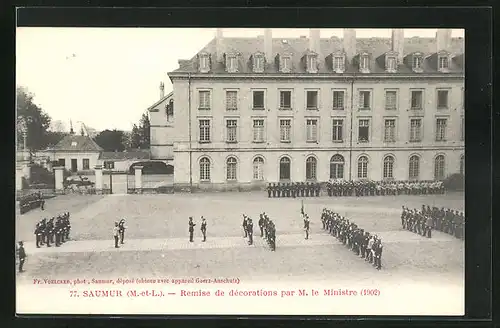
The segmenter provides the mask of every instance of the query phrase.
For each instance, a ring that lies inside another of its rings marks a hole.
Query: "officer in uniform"
[[[374,257],[374,265],[379,271],[381,268],[381,259],[383,247],[381,238],[380,240],[379,238],[375,244]]]
[[[114,224],[113,232],[114,242],[115,248],[119,248],[118,241],[119,243],[119,229],[118,222],[115,221],[115,226]]]
[[[52,218],[47,222],[45,231],[47,247],[51,247],[50,244],[50,243],[54,243],[53,239],[53,235],[54,223],[53,225],[54,219]]]
[[[272,188],[271,183],[268,183],[267,190],[268,194],[268,198],[272,197],[271,196]]]
[[[292,197],[295,198],[296,198],[297,194],[297,183],[292,183]]]
[[[62,230],[61,219],[60,217],[57,217],[54,228],[55,240],[55,245],[56,247],[60,247],[61,243],[61,234]]]
[[[248,234],[247,231],[247,217],[244,213],[243,215],[243,219],[242,226],[244,234],[244,238],[246,238]]]
[[[19,273],[20,273],[24,272],[23,267],[27,256],[22,241],[19,241],[18,244],[19,245],[17,251],[18,256],[19,260]]]
[[[282,186],[281,188],[281,183],[278,182],[276,189],[278,199],[279,198],[281,197],[281,192]]]
[[[202,231],[203,238],[202,242],[205,242],[206,240],[206,235],[207,225],[206,220],[202,215],[201,229],[201,233]]]
[[[189,241],[191,242],[195,241],[193,240],[194,226],[197,225],[193,222],[193,218],[191,217],[189,217]]]
[[[260,214],[260,217],[258,223],[260,231],[260,237],[263,237],[264,235],[264,217],[265,213],[261,213],[263,214]]]
[[[271,189],[273,197],[274,199],[276,196],[277,192],[277,188],[276,183],[273,183]]]
[[[126,228],[125,223],[125,218],[122,218],[119,223],[119,228],[120,244],[124,244],[124,236]]]
[[[304,215],[304,227],[305,235],[305,239],[308,240],[309,234],[310,224],[309,217],[306,215]]]
[[[247,228],[249,240],[248,243],[249,245],[253,245],[253,223],[251,218],[248,218],[247,223]]]

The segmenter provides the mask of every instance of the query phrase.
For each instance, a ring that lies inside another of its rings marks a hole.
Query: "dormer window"
[[[360,72],[364,73],[368,73],[369,71],[369,58],[368,54],[361,54],[360,57],[359,68]]]
[[[75,141],[74,140],[71,144],[72,147],[76,147],[77,146],[77,142]]]
[[[238,70],[238,64],[236,55],[232,54],[230,54],[226,56],[226,71],[232,73],[237,72]]]
[[[443,54],[438,56],[438,70],[441,72],[447,71],[449,68],[449,57],[447,54]]]
[[[333,70],[337,73],[343,73],[345,69],[345,57],[342,55],[338,55],[333,57]]]
[[[317,61],[317,55],[315,54],[309,54],[307,57],[307,69],[308,73],[316,73],[318,72]]]
[[[291,56],[287,55],[283,55],[285,56],[280,57],[280,71],[284,73],[287,73],[291,71]]]
[[[253,58],[253,71],[258,73],[264,71],[264,57],[263,55],[259,53],[260,54],[255,54]]]
[[[386,59],[386,71],[389,72],[396,72],[397,68],[396,62],[397,64],[396,57],[392,56],[387,56]]]
[[[420,72],[422,71],[423,61],[423,56],[420,54],[414,54],[412,58],[412,70],[415,72]]]
[[[209,56],[207,53],[203,53],[199,55],[199,68],[200,72],[205,73],[210,71],[210,60]]]

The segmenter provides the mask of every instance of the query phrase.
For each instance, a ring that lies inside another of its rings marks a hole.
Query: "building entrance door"
[[[71,159],[71,170],[72,172],[76,172],[77,170],[77,159]]]

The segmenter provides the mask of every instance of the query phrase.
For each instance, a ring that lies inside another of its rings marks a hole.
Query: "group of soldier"
[[[190,242],[194,242],[194,228],[196,225],[193,221],[193,217],[189,217],[189,223],[188,221],[189,229],[189,240]],[[203,238],[202,242],[206,242],[207,223],[205,218],[202,215],[201,220],[202,218],[201,225],[200,230],[201,230],[203,237]]]
[[[358,181],[332,180],[327,183],[327,192],[329,196],[355,196],[359,197],[366,196],[406,195],[440,194],[443,194],[445,190],[442,181],[366,181],[362,180]]]
[[[71,227],[70,222],[70,214],[71,213],[67,212],[52,218],[48,220],[44,218],[37,223],[35,229],[34,233],[36,238],[36,247],[39,248],[44,245],[51,248],[51,244],[55,244],[56,247],[58,247],[68,240],[69,240],[69,236]]]
[[[274,222],[269,218],[265,212],[264,212],[259,215],[259,219],[258,224],[260,232],[260,237],[265,239],[272,252],[276,250],[276,231]],[[253,220],[249,217],[243,213],[243,219],[242,226],[243,230],[244,238],[248,238],[248,244],[253,246]]]
[[[33,209],[38,208],[44,209],[45,202],[41,193],[32,193],[27,195],[20,197],[19,202],[20,210],[20,214],[23,214]]]
[[[414,209],[412,210],[404,206],[401,218],[402,228],[427,237],[431,239],[432,229],[437,230],[454,236],[457,238],[463,239],[465,235],[465,218],[464,213],[454,210],[442,208],[440,209],[434,206],[432,208],[428,205],[422,205],[421,211]]]
[[[354,223],[334,212],[325,208],[322,213],[321,217],[323,229],[340,241],[356,254],[370,263],[379,270],[382,268],[381,259],[383,247],[381,238],[376,235],[373,235],[360,228]]]
[[[125,231],[127,228],[125,224],[125,218],[123,218],[119,221],[115,221],[114,227],[113,230],[114,244],[115,248],[119,248],[119,244],[124,244],[124,237]]]
[[[275,198],[294,197],[292,198],[301,197],[320,197],[321,185],[320,183],[304,182],[293,182],[291,183],[269,183],[267,187],[268,198]]]

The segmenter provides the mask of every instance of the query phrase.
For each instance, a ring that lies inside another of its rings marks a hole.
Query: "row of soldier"
[[[38,208],[44,209],[45,202],[41,193],[39,192],[37,193],[33,193],[20,197],[19,202],[20,210],[20,214],[23,214],[33,209]]]
[[[360,228],[354,223],[334,212],[325,208],[321,214],[321,218],[323,229],[339,240],[357,255],[364,259],[379,270],[382,268],[381,261],[382,252],[383,248],[382,241],[377,235],[373,235]]]
[[[466,220],[465,215],[463,211],[454,210],[450,209],[440,208],[433,206],[432,208],[428,205],[422,205],[422,214],[431,218],[432,220],[432,227],[436,230],[455,236],[457,238],[464,239],[465,235],[465,228]]]
[[[51,247],[51,244],[55,244],[56,247],[58,247],[63,243],[69,239],[70,232],[71,228],[70,221],[70,214],[71,213],[67,212],[52,218],[48,220],[44,218],[37,223],[35,228],[36,246],[38,249],[41,246],[46,245],[47,247]]]
[[[433,225],[432,218],[428,215],[415,209],[413,210],[409,209],[402,205],[403,210],[401,216],[401,220],[402,228],[407,230],[418,234],[428,238],[432,238],[432,233]]]
[[[276,231],[274,222],[269,218],[265,212],[260,214],[258,224],[260,232],[260,237],[265,239],[268,245],[273,252],[276,248]],[[244,236],[244,238],[248,238],[248,244],[253,246],[253,220],[249,217],[243,213],[243,220],[242,225]]]
[[[285,197],[294,197],[292,198],[301,197],[320,197],[321,185],[320,183],[304,182],[293,182],[291,183],[269,183],[267,187],[268,198]]]
[[[366,181],[362,180],[358,181],[332,180],[327,183],[326,189],[329,196],[355,196],[359,197],[366,196],[406,195],[439,194],[443,194],[445,190],[442,181]]]

